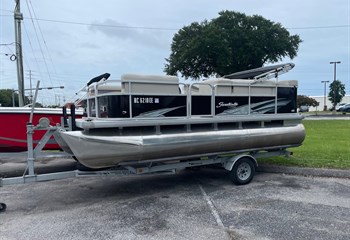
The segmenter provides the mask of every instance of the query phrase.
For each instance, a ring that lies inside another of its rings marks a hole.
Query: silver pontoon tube
[[[61,136],[80,163],[91,168],[104,168],[114,166],[122,162],[133,161],[141,161],[151,159],[164,159],[167,157],[184,157],[198,154],[221,153],[235,151],[241,151],[255,149],[275,149],[301,145],[305,137],[305,130],[303,125],[300,123],[293,126],[286,126],[266,128],[261,128],[241,129],[195,132],[187,132],[172,134],[125,136],[105,136],[97,134],[91,135],[84,134],[84,131],[61,132]]]

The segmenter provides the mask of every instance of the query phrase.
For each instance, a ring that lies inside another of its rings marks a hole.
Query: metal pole
[[[30,121],[31,122],[27,123],[27,142],[28,150],[27,148],[28,153],[27,160],[27,165],[28,175],[30,176],[34,176],[34,166],[35,154],[33,148],[33,137],[34,131],[32,122]]]
[[[32,124],[33,117],[35,105],[36,103],[37,96],[40,83],[40,81],[38,81],[37,84],[35,93],[33,103],[31,107],[32,107],[30,115],[29,123]]]
[[[32,77],[31,70],[29,70],[30,84],[30,103],[33,104],[33,99],[32,84],[32,80],[31,75]]]
[[[12,99],[13,107],[15,107],[15,91],[16,90],[12,89]]]
[[[16,5],[14,14],[15,26],[15,37],[16,43],[17,69],[18,85],[19,105],[20,107],[25,105],[24,104],[24,88],[23,69],[23,59],[22,50],[21,29],[21,21],[23,20],[23,16],[21,12],[20,11],[20,0],[16,0]]]
[[[326,106],[326,83],[330,82],[328,81],[321,81],[321,83],[324,83],[324,107],[323,109],[325,112],[327,107]]]

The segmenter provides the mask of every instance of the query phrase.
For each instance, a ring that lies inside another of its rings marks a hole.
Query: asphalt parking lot
[[[233,185],[228,178],[225,171],[221,169],[202,169],[198,171],[186,170],[174,175],[158,175],[117,178],[113,176],[64,179],[55,181],[6,186],[0,188],[0,201],[7,203],[7,210],[0,214],[0,239],[21,239],[328,239],[350,239],[350,179],[332,178],[306,177],[267,173],[258,173],[250,184],[242,186]]]

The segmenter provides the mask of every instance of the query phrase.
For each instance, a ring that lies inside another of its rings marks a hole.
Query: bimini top
[[[231,79],[256,79],[265,78],[269,79],[275,77],[279,77],[277,76],[287,72],[292,69],[295,65],[292,63],[288,63],[286,64],[280,64],[276,65],[257,68],[243,71],[234,73],[227,75],[224,76],[224,78]]]

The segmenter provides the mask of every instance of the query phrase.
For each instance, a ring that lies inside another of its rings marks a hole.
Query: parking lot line
[[[214,216],[215,219],[218,225],[219,226],[223,228],[225,228],[225,227],[215,207],[211,200],[201,185],[202,184],[198,184],[201,191],[203,195],[204,200],[205,199],[209,206],[213,216]]]

